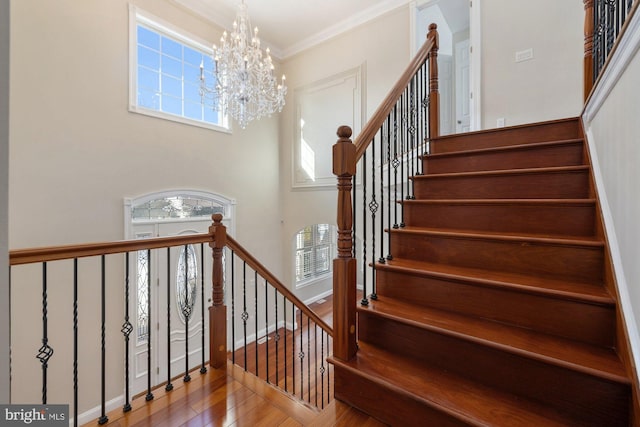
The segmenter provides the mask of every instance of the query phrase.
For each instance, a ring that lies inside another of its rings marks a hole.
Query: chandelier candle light
[[[249,122],[282,110],[285,103],[286,88],[284,74],[279,85],[274,76],[274,68],[269,49],[263,54],[258,36],[258,27],[254,29],[252,34],[247,8],[243,0],[239,7],[230,36],[225,30],[220,40],[220,46],[213,45],[213,54],[215,85],[209,88],[205,81],[204,63],[200,63],[200,92],[204,102],[205,97],[212,100],[214,108],[232,116],[244,130]]]

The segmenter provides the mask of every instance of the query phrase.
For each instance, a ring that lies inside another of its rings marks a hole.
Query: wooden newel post
[[[334,357],[344,360],[349,360],[354,356],[357,350],[356,337],[356,260],[353,256],[353,245],[352,188],[352,179],[356,172],[356,148],[350,139],[352,132],[351,128],[347,126],[341,126],[337,132],[339,139],[333,147],[333,173],[338,177],[338,195],[337,216],[338,238],[338,255],[333,264],[333,297]]]
[[[583,92],[584,100],[586,101],[592,89],[594,77],[593,54],[594,24],[594,0],[583,0],[585,13],[584,30],[584,71],[583,69],[584,85]]]
[[[212,236],[213,240],[209,244],[212,249],[213,258],[212,279],[212,306],[209,307],[209,342],[210,366],[217,369],[226,367],[227,353],[227,318],[226,307],[224,304],[224,281],[222,257],[227,238],[226,231],[226,226],[222,225],[222,220],[223,216],[219,214],[212,215],[213,223],[209,228],[209,232]]]
[[[433,46],[429,54],[429,134],[429,138],[434,138],[439,136],[439,120],[440,116],[439,111],[439,93],[438,70],[437,58],[439,47],[439,35],[437,31],[437,24],[433,23],[429,25],[429,31],[426,38],[434,41]]]

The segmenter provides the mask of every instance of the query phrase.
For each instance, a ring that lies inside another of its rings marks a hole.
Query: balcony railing
[[[69,404],[74,426],[95,420],[101,425],[108,421],[108,412],[120,406],[124,412],[130,411],[133,398],[154,399],[154,390],[160,386],[170,393],[176,381],[190,382],[192,375],[207,373],[208,366],[225,369],[228,358],[243,368],[306,403],[322,408],[333,399],[331,371],[325,360],[332,352],[332,329],[226,232],[221,215],[216,213],[210,233],[92,244],[18,250],[10,252],[10,286],[12,298],[12,402],[18,403]]]

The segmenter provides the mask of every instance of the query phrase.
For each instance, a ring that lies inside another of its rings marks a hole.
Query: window
[[[330,273],[332,268],[332,261],[335,256],[335,242],[336,236],[335,227],[325,224],[309,225],[299,231],[296,236],[296,251],[295,258],[296,280],[296,285],[299,286],[306,284],[310,280],[321,277]]]
[[[228,120],[217,110],[209,99],[201,96],[200,91],[201,63],[203,66],[205,81],[210,82],[214,81],[211,51],[201,43],[183,35],[132,7],[131,17],[132,21],[131,36],[130,110],[136,112],[185,123],[221,130],[228,130]]]

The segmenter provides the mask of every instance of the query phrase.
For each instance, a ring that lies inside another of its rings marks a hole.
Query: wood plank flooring
[[[113,411],[108,414],[109,421],[106,425],[114,427],[202,427],[225,426],[241,427],[248,426],[278,426],[287,427],[300,426],[323,427],[335,426],[346,427],[356,426],[383,427],[383,424],[352,407],[334,399],[332,390],[330,402],[326,402],[323,410],[317,409],[265,382],[240,366],[234,365],[229,361],[226,369],[211,369],[202,375],[195,370],[189,383],[175,382],[173,391],[167,393],[162,386],[154,390],[155,400],[146,403],[144,395],[132,401],[132,411],[124,413],[119,409]],[[330,296],[325,302],[310,305],[324,320],[331,324],[332,302]],[[307,346],[306,331],[303,327],[303,347]],[[255,353],[246,359],[248,369],[250,360],[255,360]],[[266,368],[261,367],[261,376],[266,376]],[[86,426],[98,425],[94,420]],[[268,362],[275,367],[275,360]],[[270,348],[269,357],[274,356]],[[315,399],[313,392],[310,398]],[[304,393],[305,400],[309,397]]]

